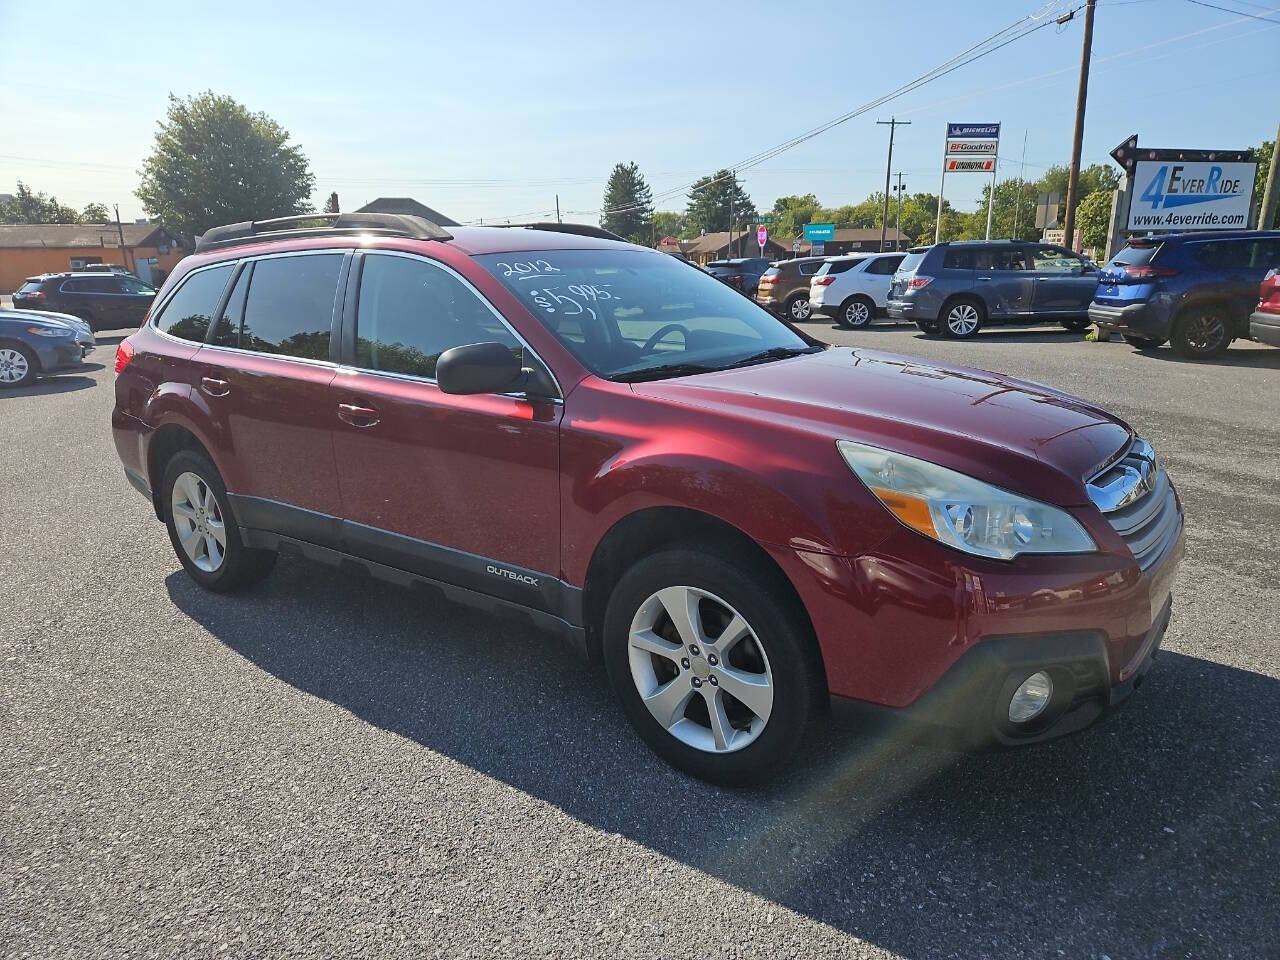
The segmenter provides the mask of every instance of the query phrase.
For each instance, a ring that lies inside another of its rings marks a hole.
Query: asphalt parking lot
[[[683,778],[648,753],[613,704],[605,677],[549,638],[456,606],[425,605],[418,594],[286,558],[267,581],[238,596],[202,594],[182,572],[148,504],[124,482],[108,431],[115,335],[104,334],[88,368],[0,398],[0,956],[577,956],[1243,958],[1280,956],[1280,614],[1280,349],[1237,344],[1218,363],[1192,364],[1047,328],[985,333],[972,343],[924,340],[911,328],[882,324],[853,334],[813,322],[807,329],[831,341],[961,362],[1053,384],[1118,411],[1153,442],[1179,486],[1188,515],[1187,554],[1176,581],[1173,622],[1150,680],[1112,722],[1049,747],[971,758],[834,725],[783,780],[757,791],[726,791]]]

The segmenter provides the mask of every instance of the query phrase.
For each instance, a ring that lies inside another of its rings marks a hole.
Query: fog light
[[[1008,714],[1010,722],[1025,723],[1040,715],[1050,702],[1053,687],[1051,679],[1045,672],[1036,672],[1025,680],[1017,689],[1010,701]]]

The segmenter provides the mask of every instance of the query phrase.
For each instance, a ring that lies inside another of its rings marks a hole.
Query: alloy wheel
[[[979,320],[978,310],[971,304],[967,303],[960,303],[953,306],[947,315],[947,325],[950,332],[957,337],[966,337],[970,335],[976,330]]]
[[[0,382],[11,383],[18,383],[25,379],[28,374],[29,368],[28,360],[20,351],[10,348],[0,348]]]
[[[224,562],[226,549],[226,527],[215,495],[208,483],[192,472],[184,472],[175,479],[171,496],[171,506],[174,525],[180,544],[190,560],[197,568],[208,573],[216,572]]]
[[[848,325],[854,327],[859,327],[864,325],[870,320],[870,312],[865,302],[859,300],[855,300],[848,305],[845,310],[845,320]]]
[[[1221,318],[1213,314],[1199,314],[1187,319],[1185,338],[1187,344],[1196,354],[1211,354],[1221,348],[1226,334],[1225,328]]]
[[[811,306],[810,301],[806,298],[798,298],[792,301],[790,308],[790,314],[792,319],[796,321],[803,321],[809,318],[811,311]]]
[[[668,733],[690,747],[711,753],[728,753],[743,749],[757,739],[768,722],[774,699],[773,674],[762,644],[746,620],[725,601],[704,590],[689,586],[670,586],[651,594],[638,608],[629,631],[629,665],[634,684],[649,712]]]

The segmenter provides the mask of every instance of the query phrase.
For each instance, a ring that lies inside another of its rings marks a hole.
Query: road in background
[[[1047,330],[982,335],[974,342],[931,341],[891,324],[848,333],[806,324],[825,339],[1002,370],[1072,391],[1119,412],[1153,442],[1180,487],[1189,521],[1166,647],[1147,683],[1111,722],[1060,743],[1010,754],[969,757],[867,737],[847,725],[828,730],[784,780],[756,791],[721,790],[684,778],[650,755],[628,728],[600,672],[528,628],[290,558],[257,588],[230,597],[203,593],[183,574],[149,505],[125,483],[108,432],[115,335],[102,335],[91,367],[0,398],[0,869],[0,954],[344,956],[929,957],[1256,957],[1280,955],[1280,856],[1279,569],[1280,350],[1237,344],[1219,363],[1193,364]]]

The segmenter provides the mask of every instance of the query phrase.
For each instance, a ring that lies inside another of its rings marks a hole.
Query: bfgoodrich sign
[[[1247,227],[1257,164],[1250,162],[1188,162],[1161,160],[1146,160],[1136,162],[1133,176],[1134,192],[1130,205],[1128,227],[1129,231],[1164,230],[1182,231]]]

